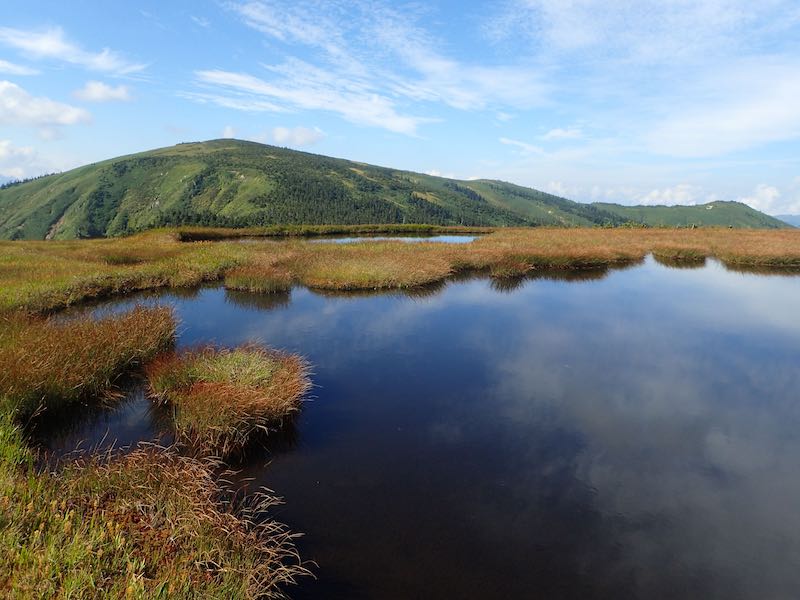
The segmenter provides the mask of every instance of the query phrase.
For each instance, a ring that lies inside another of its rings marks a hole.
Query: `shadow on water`
[[[55,466],[61,458],[96,451],[101,452],[113,449],[123,451],[133,448],[140,442],[151,442],[166,446],[173,442],[170,416],[164,408],[151,402],[147,396],[144,383],[139,380],[130,380],[120,385],[120,391],[113,397],[94,399],[88,402],[53,411],[46,411],[39,414],[27,424],[27,433],[32,444],[42,451],[42,459],[48,466]]]
[[[288,295],[260,296],[207,287],[184,299],[167,290],[147,297],[147,301],[171,303],[182,323],[178,347],[211,341],[232,346],[256,339],[306,356],[314,367],[315,398],[286,427],[270,435],[238,465],[234,483],[253,491],[265,485],[286,500],[272,515],[306,535],[298,540],[303,557],[318,562],[317,578],[288,591],[295,598],[548,598],[677,600],[687,598],[731,599],[792,598],[800,587],[800,481],[796,473],[800,455],[800,371],[796,368],[800,347],[800,277],[766,277],[731,272],[712,259],[698,269],[671,269],[649,258],[638,268],[535,272],[524,278],[497,280],[482,274],[463,275],[422,291],[423,302],[406,293],[327,293],[297,287]],[[159,435],[164,429],[135,388],[116,405],[37,428],[33,435],[54,453],[107,437],[129,443]],[[137,301],[128,297],[96,306],[92,310],[119,310]]]

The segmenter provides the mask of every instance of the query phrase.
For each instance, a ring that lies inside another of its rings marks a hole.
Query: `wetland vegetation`
[[[124,310],[96,314],[79,306],[74,314],[51,313],[90,300],[162,288],[194,288],[203,282],[222,281],[226,301],[244,311],[286,310],[294,287],[309,288],[322,302],[356,301],[367,293],[398,291],[423,303],[441,295],[448,282],[475,276],[490,277],[492,294],[517,294],[532,277],[598,282],[612,269],[641,264],[650,253],[660,264],[698,268],[709,259],[736,270],[794,272],[800,267],[800,236],[795,230],[749,231],[723,229],[540,229],[480,230],[482,236],[466,244],[382,241],[346,244],[313,244],[300,238],[278,238],[264,233],[190,229],[152,231],[127,238],[56,242],[0,242],[0,396],[3,416],[0,425],[0,475],[3,488],[0,510],[0,563],[4,575],[0,588],[8,596],[97,597],[108,595],[139,597],[253,597],[282,595],[289,583],[309,574],[309,565],[299,558],[295,537],[273,517],[275,498],[250,492],[243,502],[226,483],[225,468],[250,464],[244,450],[263,433],[287,428],[309,389],[308,365],[285,338],[264,340],[289,351],[273,351],[245,336],[223,335],[224,345],[208,346],[222,330],[216,329],[188,344],[179,342],[185,315],[159,304],[123,301]],[[165,405],[176,444],[167,449],[154,445],[65,459],[53,468],[25,438],[31,423],[48,413],[125,396],[126,377],[145,377],[149,391],[147,402]],[[336,234],[364,234],[363,229],[337,228]],[[253,241],[244,245],[239,239],[243,233]],[[400,226],[385,233],[407,232]]]

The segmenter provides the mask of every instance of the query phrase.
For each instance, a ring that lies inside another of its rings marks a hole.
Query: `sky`
[[[406,3],[377,0],[138,1],[134,2],[3,0],[0,4],[0,178],[23,178],[180,142],[235,137],[387,166],[464,179],[493,177],[583,201],[609,201],[627,204],[694,204],[717,200],[738,200],[771,214],[800,214],[800,4],[799,0],[503,0],[496,2],[439,1]]]

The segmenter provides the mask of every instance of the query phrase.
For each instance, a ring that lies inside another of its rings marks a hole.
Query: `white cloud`
[[[436,169],[432,169],[424,172],[427,174],[436,177],[440,177],[450,179],[457,179],[456,173],[450,172],[442,172]]]
[[[240,94],[233,97],[217,95],[205,96],[209,101],[227,105],[232,108],[258,106],[266,100],[266,106],[276,106],[279,110],[294,109],[331,111],[354,123],[380,127],[391,131],[413,135],[418,127],[425,119],[399,113],[392,99],[372,92],[360,82],[344,80],[335,75],[298,60],[268,68],[280,76],[277,81],[269,82],[248,74],[217,70],[196,72],[197,80],[204,84],[217,86]]]
[[[28,177],[57,171],[74,166],[74,161],[69,161],[61,164],[42,157],[34,148],[27,146],[16,146],[9,140],[0,140],[0,177],[11,179],[23,179]]]
[[[250,74],[219,71],[198,71],[200,84],[222,86],[223,90],[188,97],[231,107],[243,107],[256,102],[275,104],[288,110],[324,110],[336,113],[351,122],[414,136],[420,124],[439,120],[411,114],[403,107],[410,102],[438,104],[462,110],[500,109],[504,107],[525,108],[541,104],[548,88],[543,84],[538,70],[529,65],[485,65],[464,63],[447,57],[438,50],[436,40],[414,24],[413,12],[400,13],[386,4],[371,2],[347,4],[300,1],[289,5],[267,1],[255,1],[229,5],[246,24],[284,45],[315,50],[314,63],[290,57],[282,64],[265,66],[270,76],[256,77]]]
[[[116,52],[106,48],[98,52],[86,51],[66,38],[63,31],[59,26],[43,30],[25,30],[6,27],[0,27],[0,43],[18,50],[24,55],[34,59],[53,59],[84,67],[90,70],[100,71],[122,75],[138,72],[146,68],[146,65],[128,61]]]
[[[580,139],[583,135],[582,131],[578,128],[554,128],[541,136],[541,139],[546,141]]]
[[[546,53],[587,53],[591,59],[604,60],[613,57],[624,59],[628,63],[657,63],[682,62],[714,56],[729,52],[749,43],[757,35],[772,34],[796,26],[799,16],[794,0],[762,0],[757,3],[746,0],[696,0],[691,2],[654,0],[511,0],[500,14],[488,20],[486,30],[492,39],[503,40],[523,34],[533,46]]]
[[[322,140],[325,136],[324,132],[317,128],[312,129],[299,126],[294,128],[280,127],[275,127],[271,133],[271,138],[276,144],[288,146],[299,147],[310,146]]]
[[[20,65],[4,60],[0,59],[0,73],[11,75],[21,76],[36,75],[40,72],[27,66]]]
[[[800,111],[797,107],[800,96],[800,62],[788,63],[762,59],[731,68],[710,77],[687,98],[672,108],[671,114],[655,126],[647,138],[650,149],[658,153],[684,157],[703,157],[719,155],[763,145],[772,142],[800,138]]]
[[[34,152],[32,148],[28,147],[17,147],[13,146],[10,140],[0,140],[0,176],[16,179],[22,179],[26,174],[26,165],[30,163],[34,156]]]
[[[795,195],[793,198],[786,198],[777,187],[766,184],[760,184],[755,187],[752,193],[747,196],[739,198],[738,201],[742,202],[762,212],[773,215],[778,214],[800,214],[800,194]]]
[[[46,131],[54,126],[70,125],[89,122],[91,118],[90,114],[83,109],[58,102],[45,97],[35,97],[17,85],[8,81],[0,81],[0,123],[12,125],[28,125],[42,128]]]
[[[237,133],[235,128],[230,125],[226,125],[222,132],[222,138],[230,139],[235,138]]]
[[[209,28],[211,24],[210,20],[206,18],[199,16],[195,16],[193,15],[189,18],[197,25],[203,28]]]
[[[702,190],[695,186],[686,183],[682,183],[671,187],[652,190],[643,197],[638,200],[640,204],[649,206],[660,205],[693,205],[698,203]]]
[[[126,85],[111,86],[102,82],[96,81],[88,81],[83,88],[77,90],[72,94],[78,99],[89,102],[127,101],[131,100],[130,90]]]
[[[528,154],[544,154],[544,149],[538,146],[530,144],[525,142],[504,137],[499,138],[499,140],[502,144],[511,146],[519,148],[523,153]]]

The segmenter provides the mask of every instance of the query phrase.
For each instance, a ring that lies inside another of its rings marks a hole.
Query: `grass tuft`
[[[310,388],[307,364],[302,358],[253,345],[232,349],[206,347],[163,356],[147,366],[146,371],[152,394],[172,408],[177,442],[199,456],[215,456],[224,458],[241,453],[258,431],[264,432],[276,426],[299,409],[300,401]]]
[[[164,448],[142,447],[125,456],[97,455],[65,466],[60,472],[35,473],[32,454],[24,447],[19,430],[6,415],[0,418],[0,596],[23,598],[185,598],[240,599],[284,597],[283,587],[310,573],[299,559],[291,535],[284,526],[270,519],[257,521],[252,517],[267,510],[276,500],[262,494],[246,506],[235,507],[224,499],[232,497],[213,481],[214,464],[184,457]]]
[[[87,317],[66,321],[38,318],[17,314],[0,316],[0,395],[6,403],[0,409],[22,416],[30,415],[41,406],[57,408],[93,394],[100,394],[110,389],[116,379],[126,371],[142,364],[170,347],[174,340],[176,322],[171,309],[164,307],[149,308],[138,306],[126,313],[98,319]]]

